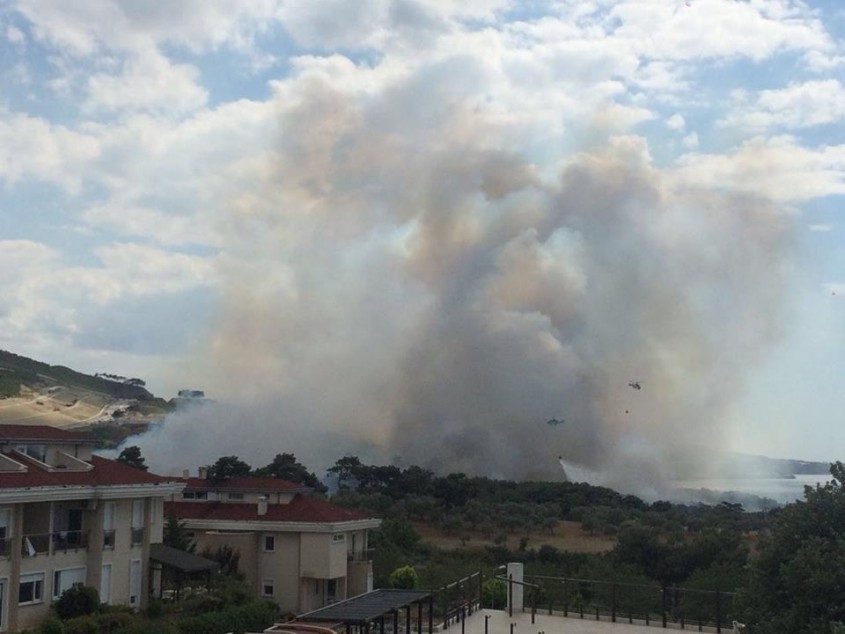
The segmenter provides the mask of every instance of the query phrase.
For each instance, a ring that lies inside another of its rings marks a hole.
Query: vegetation
[[[829,469],[834,480],[824,485],[805,487],[805,500],[786,506],[776,517],[768,537],[761,542],[758,554],[751,562],[747,583],[740,596],[742,612],[754,634],[806,634],[831,631],[845,620],[845,487],[845,465],[838,461]]]
[[[282,453],[276,455],[273,460],[269,464],[254,471],[254,474],[258,476],[269,476],[304,485],[312,488],[319,493],[325,493],[327,488],[317,477],[313,472],[309,472],[307,468],[297,460],[293,453]]]
[[[403,566],[396,569],[389,575],[389,583],[391,588],[406,589],[416,589],[419,585],[419,577],[415,569],[411,566]]]
[[[21,383],[20,377],[9,371],[0,371],[0,398],[16,397],[20,395]]]
[[[54,603],[53,608],[59,618],[64,621],[75,617],[86,616],[96,613],[100,607],[100,600],[99,595],[96,589],[78,582],[63,592],[59,600]]]
[[[137,446],[130,446],[124,448],[118,456],[117,461],[142,470],[147,471],[148,467],[143,456],[142,456],[140,448]]]
[[[163,529],[163,544],[176,549],[191,553],[195,553],[196,544],[190,536],[188,531],[185,528],[185,524],[173,515],[169,515],[166,520]]]
[[[73,387],[81,388],[109,395],[116,398],[145,399],[152,399],[152,394],[145,389],[142,385],[117,382],[104,378],[84,374],[63,366],[54,366],[27,358],[4,350],[0,350],[0,368],[8,371],[21,382],[31,384],[36,383],[51,382]]]
[[[220,483],[239,477],[247,476],[251,474],[251,467],[245,462],[241,460],[236,456],[225,456],[220,458],[209,468],[208,475],[209,479],[213,482]]]

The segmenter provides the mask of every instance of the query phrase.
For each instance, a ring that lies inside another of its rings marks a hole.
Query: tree
[[[148,467],[143,456],[142,456],[140,448],[137,446],[130,446],[124,448],[118,456],[117,461],[142,470],[147,471]]]
[[[757,556],[751,561],[747,583],[740,593],[740,616],[754,634],[807,634],[830,631],[835,624],[845,620],[845,487],[845,465],[837,461],[831,468],[832,481],[814,488],[805,487],[805,500],[787,505],[775,519],[769,536],[760,543]]]
[[[209,468],[208,475],[209,479],[213,482],[223,482],[234,478],[248,476],[251,472],[251,466],[236,456],[225,456],[220,458]]]
[[[95,588],[80,583],[76,583],[62,593],[61,597],[55,604],[55,612],[60,619],[65,620],[76,617],[93,614],[99,610],[100,606],[100,600],[98,592]]]
[[[191,538],[185,528],[184,522],[180,521],[175,515],[169,515],[163,528],[163,543],[168,546],[190,553],[194,553],[196,548],[196,543]]]
[[[321,482],[313,472],[309,472],[306,467],[298,461],[293,453],[282,453],[276,455],[272,461],[264,467],[260,468],[255,471],[255,475],[273,477],[304,485],[313,488],[316,492],[325,493],[328,488]]]
[[[357,479],[361,468],[363,466],[358,457],[354,456],[345,456],[336,461],[335,465],[327,470],[330,473],[336,475],[337,479],[338,488],[345,488],[348,484]]]
[[[419,577],[415,569],[410,564],[396,569],[390,574],[389,581],[391,587],[401,589],[415,589],[419,583]]]

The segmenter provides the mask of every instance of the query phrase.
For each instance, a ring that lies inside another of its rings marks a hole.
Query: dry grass
[[[20,397],[7,398],[0,400],[0,424],[21,424],[62,426],[75,424],[97,415],[109,399],[98,394],[64,388],[55,389],[48,392],[34,392],[24,388]]]
[[[562,551],[585,553],[602,553],[614,549],[615,539],[599,535],[591,536],[581,530],[579,522],[561,521],[552,535],[545,531],[536,531],[528,535],[528,548],[537,549],[544,545],[550,545]],[[492,538],[485,537],[481,531],[461,531],[455,535],[446,534],[436,526],[420,522],[414,522],[414,526],[425,542],[442,549],[451,550],[462,547],[471,548],[481,548],[495,545]],[[509,549],[515,550],[519,547],[521,538],[527,535],[523,532],[516,532],[508,536],[507,545]],[[461,535],[470,537],[464,545]]]

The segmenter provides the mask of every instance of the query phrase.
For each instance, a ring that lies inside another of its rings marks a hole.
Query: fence
[[[718,633],[736,617],[734,611],[734,601],[735,593],[626,583],[586,579],[525,575],[526,586],[525,597],[525,610],[544,611],[583,618],[604,619],[613,621],[642,622],[652,625],[702,631],[704,627],[715,628]]]
[[[460,621],[477,610],[481,608],[481,599],[483,578],[481,570],[447,585],[441,587],[432,593],[434,598],[434,617],[442,623],[443,629],[448,628],[450,624]]]

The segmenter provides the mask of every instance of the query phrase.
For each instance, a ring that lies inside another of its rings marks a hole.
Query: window
[[[100,599],[102,603],[109,603],[110,601],[111,578],[112,564],[103,564],[101,570],[100,593]]]
[[[186,499],[195,499],[196,496],[194,492],[184,492],[183,494],[183,498]]]
[[[141,560],[130,560],[129,593],[129,604],[134,607],[138,605],[140,599],[141,583]]]
[[[264,579],[262,582],[262,597],[272,597],[274,594],[274,581],[271,579]]]
[[[244,494],[242,493],[229,493],[228,495],[228,499],[231,500],[243,500],[244,498]]]
[[[46,463],[47,455],[47,449],[46,445],[19,445],[16,449],[20,452],[43,463]]]
[[[264,552],[271,552],[275,550],[275,537],[272,535],[264,535]]]
[[[20,579],[19,596],[19,604],[27,604],[41,602],[43,601],[43,595],[44,573],[34,573],[32,574],[22,575]]]
[[[345,534],[333,534],[332,539],[333,543],[341,543],[345,541]]]
[[[145,500],[141,499],[133,500],[131,524],[132,528],[143,528],[144,524],[144,506]]]
[[[336,596],[337,588],[337,583],[336,579],[330,579],[327,583],[327,593],[328,597],[334,598]]]
[[[85,584],[86,578],[86,567],[74,568],[54,571],[53,588],[53,599],[59,599],[64,591],[70,588],[77,583]]]

